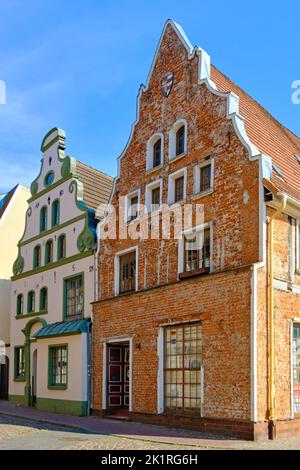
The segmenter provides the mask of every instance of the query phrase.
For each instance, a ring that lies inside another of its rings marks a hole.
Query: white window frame
[[[173,160],[178,159],[186,155],[187,151],[187,147],[188,129],[187,120],[183,118],[176,121],[169,132],[169,154],[168,158],[169,160]],[[184,125],[185,130],[184,135],[184,151],[181,155],[176,155],[176,136],[177,132],[182,125]]]
[[[114,281],[115,289],[115,295],[119,295],[120,293],[120,257],[124,255],[133,252],[137,253],[136,254],[136,272],[135,287],[135,291],[139,290],[138,289],[138,265],[139,267],[138,256],[139,252],[138,250],[138,246],[134,246],[124,250],[120,251],[115,254],[114,265],[114,269],[115,277]]]
[[[159,132],[157,132],[148,140],[146,148],[146,171],[150,171],[150,170],[159,168],[162,165],[164,157],[164,138],[163,133]],[[161,139],[161,160],[159,165],[155,167],[153,165],[153,156],[154,146],[159,139]]]
[[[209,158],[211,159],[204,160],[195,165],[193,170],[194,182],[194,196],[197,196],[206,195],[214,191],[214,158]],[[207,166],[211,166],[210,186],[208,189],[200,191],[201,171],[202,169],[206,167]]]
[[[132,198],[136,197],[137,195],[138,199],[138,206],[137,204],[138,217],[131,220],[133,221],[139,220],[140,216],[140,202],[141,190],[139,189],[136,190],[131,192],[126,195],[125,208],[125,221],[126,223],[131,222],[129,215],[129,209],[131,206],[130,202]]]
[[[184,196],[182,201],[178,202],[178,203],[186,201],[187,187],[187,167],[184,167],[168,175],[168,204],[171,205],[175,203],[175,180],[183,175],[184,179]]]
[[[182,232],[182,236],[178,241],[178,277],[180,274],[185,272],[184,267],[184,242],[185,236],[187,236],[197,232],[202,231],[209,227],[210,231],[210,269],[209,273],[213,272],[213,222],[211,221],[206,223],[199,225],[187,230]]]
[[[162,193],[163,183],[162,179],[158,179],[146,185],[145,198],[146,205],[146,209],[148,213],[154,212],[158,210],[159,211],[161,210],[162,202]],[[152,190],[159,188],[160,188],[160,207],[154,211],[153,209],[152,211]]]

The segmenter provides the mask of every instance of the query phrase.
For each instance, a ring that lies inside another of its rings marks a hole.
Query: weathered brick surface
[[[168,175],[180,168],[187,166],[187,202],[202,203],[205,207],[205,222],[213,221],[213,266],[215,272],[226,270],[223,274],[212,274],[178,282],[178,240],[152,240],[138,242],[134,240],[101,240],[99,260],[99,271],[100,301],[94,304],[93,348],[94,410],[102,410],[102,363],[103,341],[107,338],[120,335],[134,335],[134,344],[141,343],[141,349],[133,349],[133,409],[134,413],[157,414],[157,340],[158,326],[163,323],[198,319],[203,321],[203,355],[205,392],[204,417],[250,420],[250,350],[251,272],[250,267],[240,268],[259,260],[259,247],[258,162],[250,162],[247,151],[238,138],[231,122],[226,116],[227,103],[226,98],[212,94],[204,84],[198,86],[197,79],[198,56],[189,59],[186,51],[173,29],[169,26],[163,39],[147,91],[142,93],[140,101],[140,114],[130,143],[120,162],[120,177],[117,181],[112,202],[117,210],[119,197],[140,188],[142,205],[145,200],[145,184],[159,178],[163,178],[163,203],[167,203]],[[114,298],[114,258],[117,251],[139,244],[138,288],[140,292]],[[198,200],[193,198],[193,164],[207,156],[215,157],[214,192]],[[168,162],[168,132],[178,118],[185,118],[188,123],[188,148],[186,156],[174,162]],[[155,132],[164,132],[164,165],[152,172],[146,172],[146,143]],[[163,97],[159,86],[165,73],[171,71],[175,74],[174,86],[168,98]]]
[[[299,286],[299,275],[295,272],[296,263],[295,249],[296,229],[295,221],[285,215],[279,215],[275,222],[274,233],[274,317],[275,339],[275,410],[276,420],[290,420],[292,415],[291,402],[291,337],[292,319],[299,316],[300,308],[300,295],[292,292],[292,286]],[[267,347],[268,341],[267,318],[267,269],[264,267],[259,270],[258,281],[258,335],[257,339],[258,355],[258,376],[257,380],[258,388],[258,417],[260,421],[267,417]],[[284,423],[278,422],[278,429],[285,434],[290,430],[296,432],[298,426],[289,421]],[[272,215],[272,210],[268,210],[268,215]]]

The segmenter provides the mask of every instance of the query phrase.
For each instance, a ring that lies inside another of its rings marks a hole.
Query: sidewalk
[[[10,402],[0,400],[0,414],[51,424],[62,426],[83,432],[97,434],[113,436],[147,441],[161,443],[173,444],[176,450],[176,445],[193,446],[200,448],[222,449],[226,450],[233,449],[246,449],[252,444],[247,441],[237,440],[220,436],[214,436],[209,434],[145,424],[134,422],[125,422],[117,420],[108,419],[104,419],[97,417],[77,417],[55,413],[40,411],[34,408],[29,408]]]

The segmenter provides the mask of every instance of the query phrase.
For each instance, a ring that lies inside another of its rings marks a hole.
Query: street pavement
[[[132,422],[127,422],[95,417],[74,417],[61,414],[44,412],[31,408],[20,406],[10,402],[0,401],[0,450],[20,450],[24,449],[31,450],[49,450],[53,449],[76,450],[203,450],[207,449],[240,450],[300,450],[300,438],[292,438],[251,442],[180,429],[169,428],[165,427]]]

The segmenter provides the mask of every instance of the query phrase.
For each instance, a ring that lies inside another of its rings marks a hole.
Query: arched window
[[[48,307],[48,292],[46,287],[43,287],[40,291],[40,311],[47,311]]]
[[[153,168],[160,165],[161,163],[161,154],[162,142],[160,138],[159,138],[153,147]]]
[[[46,243],[45,248],[45,264],[49,264],[49,263],[53,262],[53,242],[52,240],[48,240]]]
[[[187,121],[184,119],[179,119],[173,126],[169,133],[169,159],[171,160],[182,155],[186,154],[187,150]]]
[[[183,154],[185,150],[185,127],[183,124],[178,130],[176,134],[176,156]]]
[[[37,268],[41,266],[41,249],[40,245],[38,245],[34,248],[33,257],[33,268]]]
[[[46,231],[47,229],[47,207],[45,206],[41,208],[40,215],[40,232]]]
[[[35,295],[34,291],[30,291],[28,294],[27,303],[27,313],[31,313],[35,311]]]
[[[59,200],[55,200],[52,205],[52,227],[53,227],[59,224],[60,220],[60,204]]]
[[[66,257],[66,239],[65,235],[60,235],[58,239],[58,254],[57,258],[59,259],[62,259]]]
[[[153,135],[150,138],[147,143],[146,154],[146,169],[149,170],[158,166],[162,164],[163,160],[163,134],[161,133],[157,133]]]
[[[23,294],[19,294],[17,297],[16,316],[17,315],[23,315],[23,307],[24,301]]]

